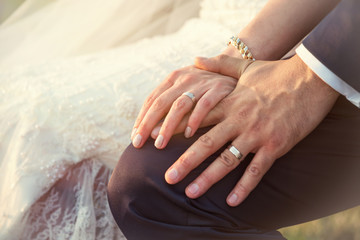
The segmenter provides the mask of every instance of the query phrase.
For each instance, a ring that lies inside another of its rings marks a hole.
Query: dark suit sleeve
[[[304,41],[303,44],[309,52],[330,70],[349,85],[353,87],[356,91],[360,92],[360,0],[342,0],[332,12],[322,20],[322,21],[309,35]]]

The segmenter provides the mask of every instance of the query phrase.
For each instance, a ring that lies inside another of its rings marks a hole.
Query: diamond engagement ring
[[[229,150],[236,158],[240,160],[242,157],[243,156],[239,150],[235,147],[231,145],[231,148],[230,146]]]
[[[181,95],[184,95],[188,97],[192,100],[193,103],[195,103],[195,95],[194,94],[189,92],[186,92]]]

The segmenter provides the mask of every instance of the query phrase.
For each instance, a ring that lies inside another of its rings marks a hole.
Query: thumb
[[[195,60],[195,66],[198,68],[208,71],[217,73],[239,79],[241,75],[245,70],[253,61],[231,57],[227,55],[223,54],[210,58],[196,57]]]

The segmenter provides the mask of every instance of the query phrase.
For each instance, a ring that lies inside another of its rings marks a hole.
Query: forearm
[[[290,1],[284,0],[270,0],[259,13],[238,35],[238,36],[249,48],[255,59],[268,60],[274,60],[279,59],[283,56],[299,42],[333,9],[340,0],[319,0],[315,1],[311,0],[294,0]],[[232,56],[236,55],[230,45],[229,48],[224,51]]]

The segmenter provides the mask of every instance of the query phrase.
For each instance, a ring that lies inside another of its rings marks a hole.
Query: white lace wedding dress
[[[43,1],[28,1],[34,5],[22,7],[0,29],[0,194],[0,239],[57,239],[124,239],[113,220],[107,204],[106,185],[112,170],[122,152],[130,142],[130,134],[134,120],[147,94],[173,70],[192,63],[195,56],[214,56],[222,51],[228,38],[239,31],[256,13],[267,0],[202,0],[200,10],[197,1],[178,1],[160,0],[155,4],[139,8],[133,1],[59,0],[43,5]],[[78,10],[84,5],[93,10],[82,16],[80,23],[76,25],[79,13],[69,14],[75,6]],[[171,19],[177,19],[170,27],[164,27]],[[82,24],[88,21],[95,25],[86,28]],[[188,19],[199,11],[199,18]],[[64,41],[55,46],[53,41]],[[61,16],[67,16],[65,23]],[[145,25],[143,32],[138,29]],[[135,12],[128,11],[132,6]]]

